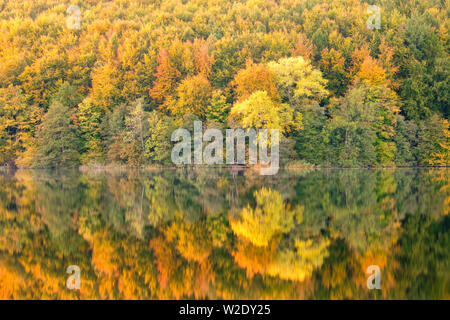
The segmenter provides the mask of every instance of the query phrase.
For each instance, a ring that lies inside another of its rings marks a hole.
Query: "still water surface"
[[[448,214],[450,205],[449,170],[445,169],[331,170],[281,171],[276,176],[264,177],[250,171],[236,172],[211,170],[113,171],[32,171],[0,172],[0,298],[5,299],[313,299],[449,299],[450,243]],[[66,268],[75,264],[80,268],[81,290],[74,292],[66,288]],[[379,266],[381,273],[381,290],[368,290],[366,269],[371,265]]]

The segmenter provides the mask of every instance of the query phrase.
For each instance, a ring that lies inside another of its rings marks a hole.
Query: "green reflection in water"
[[[177,299],[186,298],[209,299],[412,299],[449,299],[449,169],[352,170],[321,170],[290,172],[283,171],[272,177],[260,176],[251,171],[239,172],[205,170],[127,171],[68,171],[56,172],[27,170],[0,174],[0,298],[64,299]],[[66,289],[66,267],[77,264],[81,270],[81,291],[75,292]],[[367,290],[365,271],[369,265],[378,265],[381,270],[381,290]]]

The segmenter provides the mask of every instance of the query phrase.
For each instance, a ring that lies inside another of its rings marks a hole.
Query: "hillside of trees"
[[[450,0],[401,1],[397,0],[248,0],[233,1],[225,0],[119,0],[115,1],[95,0],[73,1],[49,0],[0,0],[0,165],[27,167],[75,167],[81,165],[170,165],[171,134],[175,128],[185,127],[192,131],[194,120],[201,120],[205,128],[251,127],[260,128],[271,126],[283,128],[281,152],[282,164],[298,163],[339,166],[441,166],[450,164],[449,122],[450,78]],[[368,28],[366,22],[372,14],[366,12],[370,4],[380,7],[381,29]],[[78,5],[81,11],[80,28],[68,28],[69,5]]]

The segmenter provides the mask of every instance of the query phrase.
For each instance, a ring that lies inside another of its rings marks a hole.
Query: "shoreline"
[[[151,166],[153,165],[141,166],[113,165],[109,165],[89,166],[83,165],[76,167],[66,167],[44,168],[22,167],[16,167],[0,166],[0,171],[43,170],[51,171],[66,170],[77,170],[82,172],[87,171],[118,171],[135,170],[142,171],[175,170],[227,170],[236,171],[259,170],[260,166],[236,165],[210,166],[206,165],[174,166]],[[310,165],[288,165],[286,166],[280,166],[279,170],[284,170],[288,171],[293,170],[304,170],[327,169],[331,170],[334,169],[338,170],[349,169],[365,169],[369,170],[386,169],[439,169],[450,168],[450,166],[332,166]]]

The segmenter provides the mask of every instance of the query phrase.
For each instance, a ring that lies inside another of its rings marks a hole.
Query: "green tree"
[[[127,106],[124,104],[122,104],[117,107],[111,112],[106,113],[106,119],[102,123],[102,131],[105,138],[104,142],[108,151],[107,152],[107,157],[108,161],[114,163],[118,163],[126,161],[126,154],[124,150],[123,137],[125,130],[125,117],[127,113]]]
[[[309,163],[320,165],[329,161],[327,151],[327,146],[324,140],[324,136],[322,132],[326,124],[327,120],[325,113],[325,108],[321,107],[317,104],[312,104],[303,108],[302,117],[303,115],[303,130],[297,132],[293,138],[296,140],[295,149],[298,156]]]
[[[38,134],[38,142],[36,158],[34,162],[37,167],[48,167],[52,168],[59,167],[72,167],[79,164],[79,156],[80,141],[76,135],[76,128],[72,122],[72,114],[69,108],[56,100],[51,104],[47,113],[44,118],[42,125]]]
[[[225,123],[231,107],[226,101],[226,97],[222,94],[223,93],[219,90],[214,91],[211,99],[211,103],[210,107],[206,111],[206,119],[209,120],[221,123]]]
[[[352,90],[340,101],[339,105],[334,111],[330,120],[324,129],[325,141],[330,147],[328,155],[331,161],[335,164],[347,166],[364,165],[373,165],[376,161],[376,155],[375,144],[376,134],[370,124],[375,120],[374,107],[372,104],[364,104],[364,92],[362,88],[357,88]]]
[[[91,98],[86,98],[79,104],[77,112],[78,127],[79,135],[82,139],[83,144],[81,161],[84,163],[91,162],[98,162],[103,160],[103,145],[102,141],[103,137],[101,127],[101,123],[104,113],[101,109],[93,104]]]
[[[406,116],[410,119],[426,119],[431,116],[431,112],[440,112],[448,115],[449,90],[447,85],[449,72],[448,61],[449,61],[448,54],[443,53],[442,46],[436,33],[426,14],[419,16],[416,12],[407,22],[405,26],[404,40],[404,44],[407,49],[407,55],[403,61],[400,72],[402,79],[402,85],[400,91],[400,95],[405,102],[403,109]]]
[[[334,162],[341,165],[390,165],[395,163],[396,145],[394,140],[396,123],[399,110],[397,97],[394,92],[385,86],[375,86],[366,81],[362,83],[356,82],[344,97],[340,99],[338,106],[330,108],[332,117],[325,128],[326,139],[330,144],[329,156],[333,158]]]
[[[417,152],[419,163],[427,165],[435,165],[446,166],[450,164],[450,147],[449,140],[450,136],[449,129],[449,122],[441,118],[437,115],[433,115],[432,117],[419,123]]]
[[[171,135],[175,127],[172,118],[162,114],[158,111],[154,111],[149,114],[148,120],[149,128],[149,135],[145,142],[145,159],[151,162],[164,163],[168,162],[170,160],[171,148]]]
[[[148,137],[149,133],[148,113],[144,109],[145,105],[143,99],[138,99],[129,106],[129,113],[125,117],[125,130],[123,136],[123,140],[127,162],[132,165],[138,165],[143,164],[145,146],[145,142]]]

